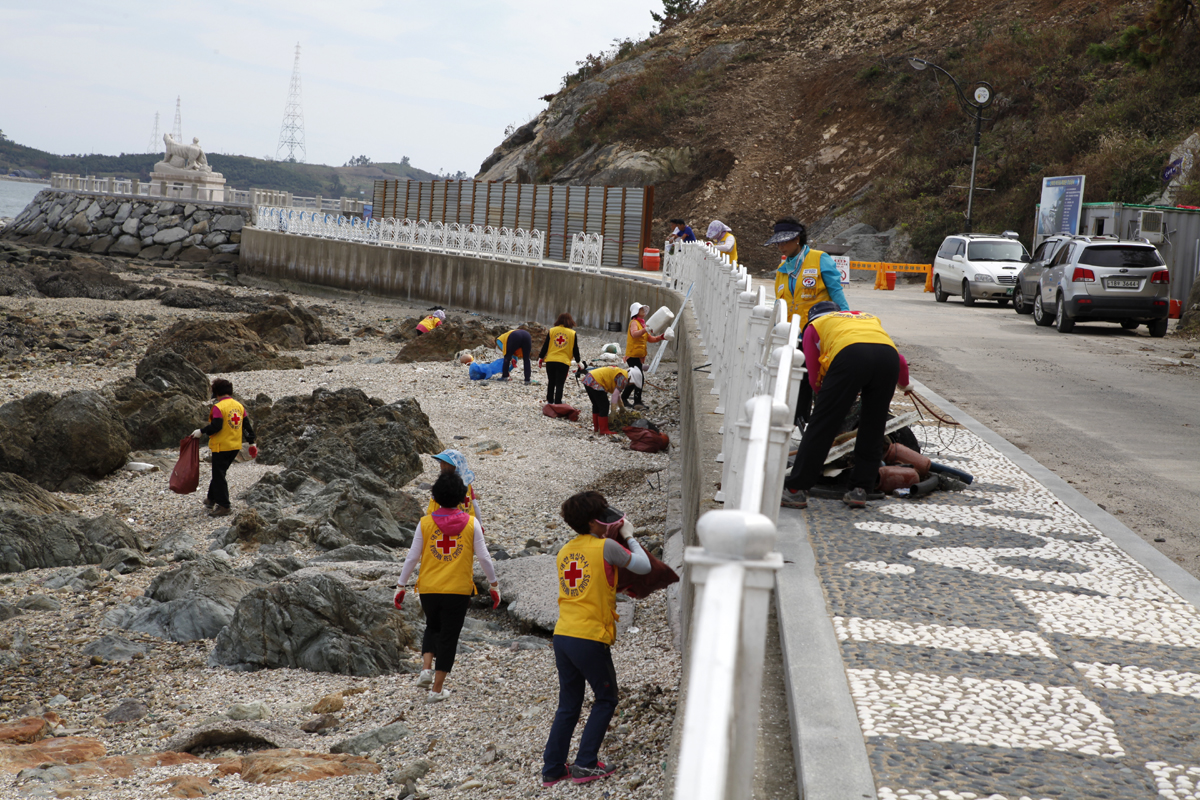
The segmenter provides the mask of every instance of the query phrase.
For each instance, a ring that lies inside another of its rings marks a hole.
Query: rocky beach
[[[621,603],[621,632],[613,649],[622,699],[601,755],[622,767],[611,780],[541,789],[541,753],[556,704],[557,680],[549,635],[555,595],[544,588],[550,557],[572,534],[557,515],[562,499],[584,488],[596,488],[627,513],[647,549],[662,555],[672,465],[667,453],[632,452],[625,437],[595,437],[590,425],[542,416],[544,383],[472,381],[454,356],[463,348],[489,360],[488,338],[520,321],[491,319],[450,307],[446,335],[414,343],[412,327],[425,310],[363,297],[298,295],[239,285],[233,273],[1,244],[0,417],[33,421],[0,434],[0,470],[26,472],[0,481],[0,769],[0,796],[134,798],[223,794],[240,797],[521,797],[569,792],[587,797],[661,795],[680,675],[664,591]],[[475,471],[483,524],[500,576],[505,605],[473,604],[444,702],[428,706],[415,684],[423,619],[411,593],[402,613],[391,608],[392,590],[443,446],[461,450]],[[260,455],[229,470],[234,516],[211,519],[200,503],[210,470],[202,463],[200,492],[177,496],[166,486],[181,429],[197,426],[206,418],[204,384],[217,376],[230,378],[259,434]],[[664,363],[647,392],[648,418],[674,438],[678,414],[673,363]],[[624,335],[579,331],[585,360]],[[586,394],[570,380],[564,398],[588,415]],[[122,465],[106,471],[94,465],[123,449]],[[39,531],[44,547],[22,549],[30,531]],[[59,419],[76,406],[90,416]]]

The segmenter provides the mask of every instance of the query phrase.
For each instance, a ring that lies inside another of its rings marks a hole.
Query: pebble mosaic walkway
[[[880,800],[1078,800],[1163,798],[1200,800],[1200,612],[1029,475],[980,438],[959,429],[950,448],[941,452],[933,433],[926,451],[936,460],[974,474],[975,482],[966,490],[913,501],[889,498],[854,511],[837,500],[810,500],[805,520]]]

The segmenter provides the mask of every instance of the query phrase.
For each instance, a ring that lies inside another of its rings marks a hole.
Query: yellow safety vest
[[[626,357],[646,358],[647,354],[647,343],[646,336],[648,333],[645,323],[637,318],[631,318],[627,333]]]
[[[787,302],[789,319],[799,314],[801,331],[807,325],[809,309],[818,302],[832,300],[821,274],[820,263],[822,252],[811,249],[803,261],[796,282],[796,295],[789,288],[789,274],[776,272],[775,289],[775,300],[783,299]]]
[[[723,243],[728,238],[734,238],[733,248],[726,254],[730,259],[732,261],[736,262],[738,259],[736,242],[736,238],[730,232],[726,231],[716,242],[718,244]]]
[[[417,330],[423,332],[429,332],[442,324],[442,320],[434,316],[430,316],[423,319],[417,326]]]
[[[572,359],[575,345],[576,333],[573,329],[561,326],[557,326],[550,329],[548,336],[549,343],[544,361],[570,364]]]
[[[514,331],[509,331],[497,337],[497,342],[502,353],[506,353],[507,349],[507,341],[509,337]],[[523,349],[518,349],[511,355],[515,357],[524,357]]]
[[[615,622],[618,617],[615,608],[615,589],[616,573],[614,569],[610,580],[603,556],[605,539],[583,533],[569,542],[559,552],[556,560],[559,579],[559,616],[553,634],[593,640],[611,645],[615,638]]]
[[[588,373],[606,392],[611,393],[617,390],[616,381],[618,376],[624,376],[628,381],[628,371],[622,368],[613,366],[595,368]]]
[[[423,540],[419,574],[416,586],[421,593],[471,595],[476,593],[473,572],[475,519],[471,517],[467,525],[458,534],[449,534],[440,530],[432,516],[421,517],[420,523]]]
[[[855,311],[848,311],[829,314],[817,318],[812,324],[816,329],[820,337],[820,350],[818,384],[822,382],[825,375],[839,352],[849,345],[861,343],[874,343],[885,344],[895,348],[895,344],[885,332],[878,318],[866,313]]]
[[[240,449],[242,442],[242,425],[245,414],[244,406],[229,396],[218,401],[215,405],[220,410],[223,420],[222,429],[209,438],[209,447],[212,452],[221,452]]]
[[[473,490],[473,485],[467,487],[467,494],[463,502],[456,507],[456,508],[474,516],[474,512],[472,504],[476,496]],[[426,514],[431,515],[441,507],[435,500],[430,499],[427,508]]]

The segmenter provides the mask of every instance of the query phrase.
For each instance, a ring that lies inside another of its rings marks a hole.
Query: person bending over
[[[528,385],[531,381],[531,368],[532,338],[528,330],[519,328],[507,332],[496,338],[497,346],[503,353],[504,361],[500,380],[508,382],[510,369],[514,358],[519,357],[523,359],[524,381]]]

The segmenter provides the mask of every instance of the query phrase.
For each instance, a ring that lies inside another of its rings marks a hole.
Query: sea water
[[[7,180],[0,178],[0,219],[6,218],[11,219],[17,217],[34,197],[41,191],[49,188],[48,184]]]

